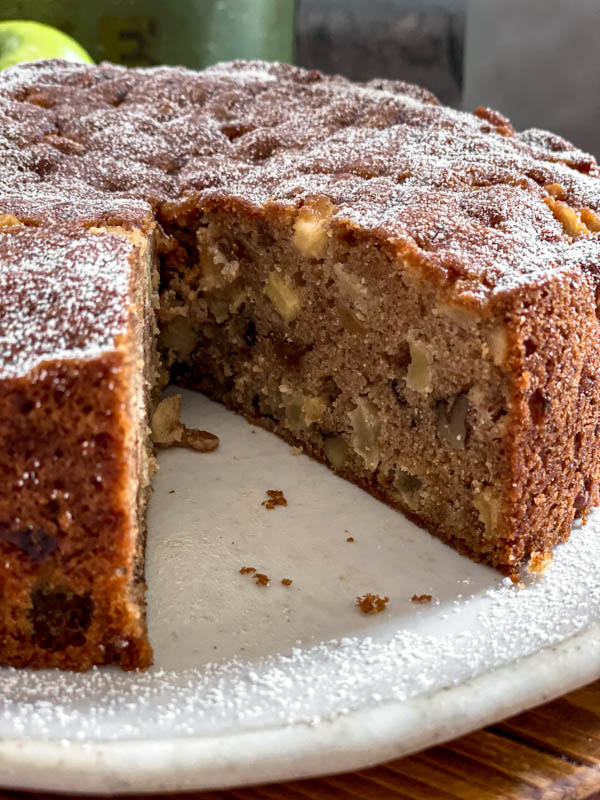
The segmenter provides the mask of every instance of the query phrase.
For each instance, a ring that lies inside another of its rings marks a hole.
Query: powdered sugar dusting
[[[115,347],[115,336],[125,330],[127,319],[126,306],[130,276],[129,258],[132,246],[116,235],[99,235],[79,233],[51,233],[28,229],[0,236],[0,348],[2,355],[0,378],[21,376],[45,360],[54,359],[90,358]]]
[[[295,207],[314,195],[326,195],[337,205],[336,224],[366,229],[379,241],[391,240],[441,273],[463,281],[465,290],[482,297],[546,278],[550,272],[598,265],[600,249],[598,233],[591,231],[576,246],[546,204],[548,184],[560,184],[571,208],[600,211],[600,175],[595,159],[551,133],[534,129],[517,134],[500,114],[484,109],[476,116],[443,107],[426,91],[402,82],[380,81],[358,84],[285,65],[260,62],[218,64],[199,74],[179,68],[128,69],[106,64],[91,68],[58,61],[18,66],[0,74],[0,105],[6,121],[0,134],[0,214],[10,197],[23,189],[32,196],[29,213],[50,221],[57,218],[56,206],[47,203],[35,212],[35,195],[76,193],[82,204],[149,201],[156,208],[192,195],[199,205],[224,198],[259,207],[272,202]]]
[[[83,675],[3,669],[0,674],[3,705],[0,714],[0,736],[55,737],[58,729],[64,742],[120,739],[142,739],[215,734],[299,723],[311,724],[392,699],[403,700],[454,685],[556,643],[600,621],[600,588],[595,567],[599,556],[598,532],[600,517],[594,515],[584,530],[575,530],[570,542],[557,548],[554,565],[544,578],[525,577],[522,589],[499,577],[497,585],[483,593],[462,597],[434,608],[420,608],[390,625],[373,626],[373,635],[344,636],[310,648],[300,646],[250,662],[235,660],[222,664],[207,664],[204,668],[168,671],[156,668],[144,674],[95,669]]]

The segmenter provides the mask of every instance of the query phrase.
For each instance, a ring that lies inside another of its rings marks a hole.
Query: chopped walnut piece
[[[533,551],[530,556],[529,562],[527,567],[527,571],[533,574],[542,575],[546,573],[552,562],[553,558],[553,553],[549,552]]]
[[[215,450],[219,443],[219,438],[215,435],[206,431],[188,428],[180,420],[182,404],[182,396],[177,394],[163,399],[156,408],[152,416],[151,424],[152,436],[155,444],[163,446],[185,446],[200,452],[209,452]]]
[[[351,543],[355,541],[354,537],[350,536],[346,538],[346,541]]]
[[[246,567],[241,567],[239,571],[241,575],[247,574],[251,574],[256,572],[256,569],[253,567],[244,566]]]
[[[183,426],[180,420],[182,405],[182,395],[176,394],[163,399],[157,406],[152,416],[151,423],[152,436],[155,443],[168,446],[180,442],[182,437],[183,430]]]
[[[284,495],[283,491],[279,490],[270,489],[265,491],[269,498],[261,503],[267,510],[273,510],[277,506],[284,506],[284,507],[288,505],[287,500]]]
[[[385,609],[387,604],[389,601],[389,596],[382,597],[376,594],[370,593],[366,593],[364,596],[356,598],[356,604],[363,614],[370,615],[379,613]]]
[[[282,578],[281,580],[281,584],[285,586],[289,586],[293,583],[292,579],[286,578]]]
[[[207,431],[196,429],[190,429],[184,425],[180,444],[200,452],[210,452],[216,449],[219,444],[219,437]]]
[[[432,595],[428,594],[420,594],[422,595],[413,594],[410,599],[414,603],[428,603],[432,601]]]

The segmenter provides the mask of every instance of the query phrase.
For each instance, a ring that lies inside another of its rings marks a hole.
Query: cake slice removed
[[[0,473],[0,664],[85,670],[94,664],[115,663],[126,669],[150,664],[152,652],[146,636],[143,575],[144,511],[148,494],[152,458],[148,438],[148,403],[153,377],[154,320],[152,309],[152,223],[133,231],[72,228],[28,228],[16,225],[0,236]]]

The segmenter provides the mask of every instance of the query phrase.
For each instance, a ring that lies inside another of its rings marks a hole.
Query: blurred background
[[[291,62],[364,80],[373,77],[400,78],[422,84],[433,91],[443,102],[470,110],[480,104],[496,108],[509,117],[517,128],[544,127],[556,131],[584,149],[600,156],[600,43],[600,0],[0,0],[0,19],[32,19],[54,25],[76,38],[97,62],[104,59],[129,65],[180,64],[198,68],[222,59],[259,58]]]

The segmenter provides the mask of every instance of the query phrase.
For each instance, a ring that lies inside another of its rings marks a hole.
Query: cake
[[[150,473],[148,422],[155,393],[167,380],[206,393],[285,439],[407,516],[467,556],[514,576],[524,564],[545,565],[555,545],[568,539],[574,516],[584,516],[598,503],[599,352],[597,290],[600,267],[600,173],[594,158],[545,130],[515,131],[502,114],[480,107],[473,115],[442,107],[428,91],[401,82],[376,81],[360,84],[285,65],[250,62],[222,63],[197,74],[180,68],[128,69],[108,64],[90,67],[55,61],[23,65],[0,72],[0,269],[1,291],[0,442],[4,478],[0,492],[0,664],[82,668],[105,663],[144,667],[151,660],[143,619],[143,513]],[[97,474],[90,466],[90,441],[103,461]]]
[[[142,227],[135,233],[55,226],[48,228],[13,226],[0,239],[0,370],[2,437],[0,460],[4,485],[12,487],[0,496],[0,533],[3,567],[0,600],[1,659],[13,665],[72,667],[84,669],[96,663],[115,662],[124,667],[148,665],[151,656],[144,625],[143,581],[144,509],[148,493],[152,456],[148,447],[147,396],[153,382],[147,372],[154,367],[148,348],[153,347],[151,223],[140,220]]]

